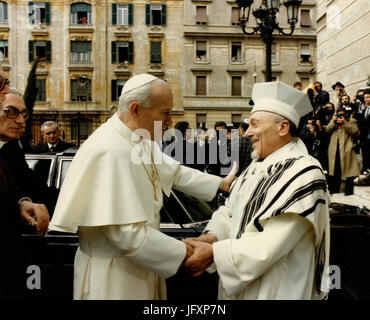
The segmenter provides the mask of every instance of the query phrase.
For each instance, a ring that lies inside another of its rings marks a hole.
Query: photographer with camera
[[[346,178],[344,195],[352,195],[354,188],[354,178],[360,174],[360,170],[357,162],[356,155],[354,151],[353,138],[358,134],[359,130],[356,119],[353,117],[346,117],[346,110],[342,107],[338,107],[336,113],[333,115],[332,119],[326,127],[325,132],[331,135],[328,151],[329,177],[328,181],[329,193],[339,193],[342,177]]]

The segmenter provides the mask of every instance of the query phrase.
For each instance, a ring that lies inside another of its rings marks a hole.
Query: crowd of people
[[[301,122],[299,135],[305,144],[310,154],[314,157],[319,160],[326,173],[327,180],[330,193],[337,193],[341,191],[340,187],[342,179],[345,179],[344,195],[352,195],[354,191],[354,182],[361,184],[367,184],[370,180],[370,161],[369,152],[370,134],[369,130],[370,126],[370,87],[359,88],[352,99],[345,91],[345,87],[341,82],[337,82],[331,87],[336,92],[334,101],[330,101],[330,97],[328,92],[322,88],[322,84],[317,81],[313,85],[306,88],[305,90],[310,99],[312,107],[312,112],[305,116]],[[302,89],[300,82],[293,84],[298,89]]]

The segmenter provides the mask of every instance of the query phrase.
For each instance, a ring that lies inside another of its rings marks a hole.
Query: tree
[[[32,131],[32,121],[34,104],[36,100],[37,93],[36,80],[36,71],[38,63],[38,59],[34,60],[34,61],[28,76],[27,83],[23,97],[25,104],[26,108],[30,113],[30,118],[26,122],[26,130],[25,134],[21,139],[24,150],[26,153],[31,151]]]

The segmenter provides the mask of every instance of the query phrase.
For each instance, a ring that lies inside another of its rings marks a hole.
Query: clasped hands
[[[189,271],[191,276],[196,277],[201,275],[213,262],[213,248],[212,244],[217,240],[213,234],[209,233],[208,234],[204,234],[197,238],[193,238],[183,239],[182,240],[186,245],[186,255],[184,261],[182,265]]]

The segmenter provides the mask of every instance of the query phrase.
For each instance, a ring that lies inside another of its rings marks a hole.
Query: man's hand
[[[189,239],[182,240],[187,244],[191,245],[194,249],[193,254],[184,262],[183,266],[191,272],[191,276],[195,277],[199,276],[204,273],[204,272],[213,262],[213,249],[212,244],[200,241],[196,241]]]
[[[200,241],[212,244],[217,241],[217,239],[215,235],[211,233],[205,233],[196,238],[191,238],[183,239],[185,243],[188,239],[196,241]]]
[[[36,234],[41,235],[47,231],[50,219],[49,213],[45,205],[31,202],[32,201],[24,200],[19,203],[19,207],[21,215],[21,217],[32,225],[36,227]]]
[[[236,161],[235,160],[232,169],[228,175],[224,178],[223,178],[219,187],[219,190],[226,192],[229,192],[232,183],[236,178],[235,174],[236,174],[238,166],[238,165]]]

